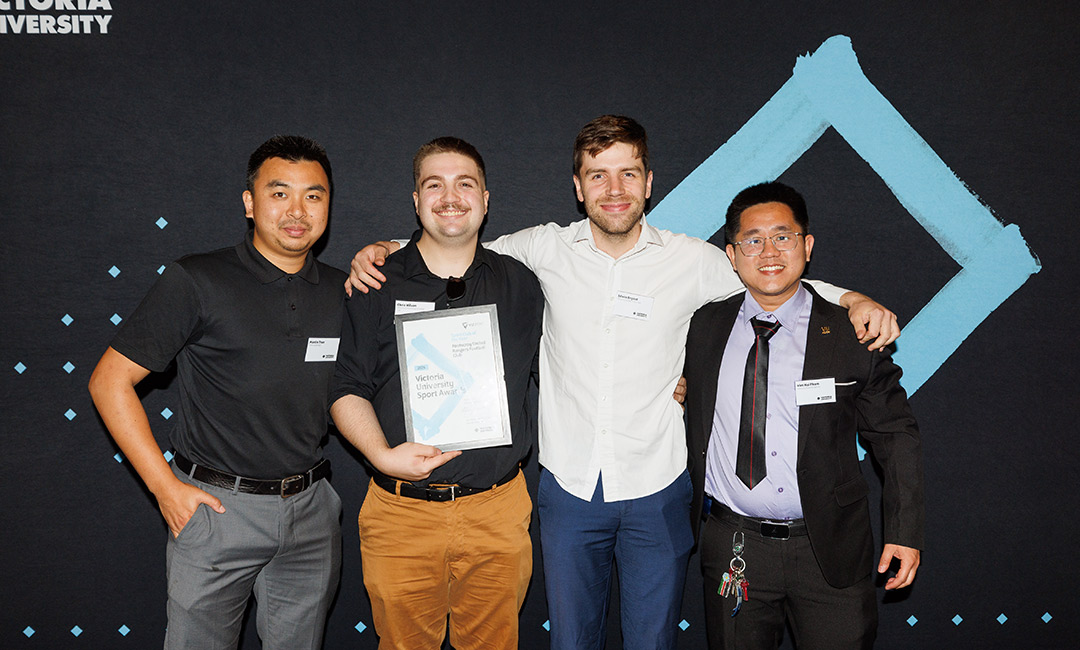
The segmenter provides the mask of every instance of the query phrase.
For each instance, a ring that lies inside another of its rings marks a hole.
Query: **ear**
[[[490,196],[488,190],[484,190],[483,194],[484,204],[484,214],[486,215],[488,211],[489,201]]]
[[[573,181],[575,186],[576,194],[578,201],[584,203],[585,199],[583,195],[581,182],[577,174],[573,174]]]
[[[646,199],[650,198],[651,194],[651,188],[653,180],[653,172],[650,170],[647,174],[646,180],[645,195],[644,195]]]
[[[808,234],[804,236],[805,254],[805,260],[807,263],[810,261],[812,248],[814,243],[814,237]]]
[[[253,194],[249,191],[245,190],[242,195],[243,201],[245,208],[245,216],[249,219],[253,219]]]
[[[726,244],[725,251],[727,256],[732,266],[732,269],[738,274],[735,262],[735,258],[736,252],[732,244]]]
[[[414,204],[414,208],[416,212],[416,213],[419,217],[419,210],[418,203],[419,199],[418,194],[415,190],[412,195],[413,196]]]

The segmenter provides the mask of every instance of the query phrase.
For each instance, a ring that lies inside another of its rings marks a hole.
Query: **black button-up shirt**
[[[289,275],[267,260],[253,247],[251,233],[236,247],[184,257],[168,267],[118,333],[111,346],[130,360],[152,371],[164,371],[175,358],[180,395],[172,441],[174,450],[195,462],[237,475],[267,479],[280,478],[306,471],[322,458],[320,444],[327,430],[327,395],[334,368],[333,361],[304,361],[310,340],[339,338],[344,298],[345,273],[314,260],[310,253],[301,271]]]
[[[526,399],[542,327],[543,301],[541,289],[535,276],[521,263],[478,246],[473,262],[464,275],[465,295],[450,305],[446,295],[447,280],[429,271],[416,245],[418,232],[408,246],[388,258],[381,270],[388,277],[381,290],[355,294],[347,301],[336,373],[330,403],[346,395],[356,395],[371,402],[389,445],[393,447],[406,441],[405,421],[395,328],[396,301],[434,302],[436,310],[492,304],[497,308],[512,439],[511,445],[463,451],[461,456],[436,469],[428,479],[417,483],[458,484],[471,487],[489,487],[503,477],[529,453],[535,438],[535,428],[528,418]]]

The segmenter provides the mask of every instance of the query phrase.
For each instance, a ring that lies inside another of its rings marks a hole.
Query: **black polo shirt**
[[[535,428],[528,420],[526,396],[541,333],[543,309],[542,293],[537,278],[520,262],[478,246],[473,262],[464,275],[465,295],[451,304],[453,308],[494,304],[497,308],[512,439],[511,445],[464,451],[461,456],[436,469],[428,479],[416,484],[453,483],[471,487],[490,486],[503,477],[528,454],[534,442]],[[330,403],[346,395],[357,395],[371,402],[390,447],[406,441],[405,421],[395,328],[395,306],[397,301],[434,302],[436,310],[447,310],[446,281],[429,271],[417,247],[419,231],[408,246],[388,258],[381,270],[388,278],[382,289],[364,294],[357,292],[347,301],[336,373]]]
[[[126,320],[111,346],[121,354],[150,371],[164,371],[175,358],[180,395],[171,442],[176,451],[194,462],[242,476],[269,479],[305,472],[322,458],[320,443],[327,430],[327,396],[335,365],[332,361],[305,361],[310,339],[336,339],[339,335],[343,307],[345,274],[308,256],[303,269],[290,275],[277,268],[255,249],[250,234],[236,247],[185,257],[169,265],[132,315]]]

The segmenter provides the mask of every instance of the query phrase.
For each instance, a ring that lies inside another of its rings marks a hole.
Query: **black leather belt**
[[[185,474],[196,480],[213,486],[245,493],[261,495],[276,495],[285,498],[302,492],[319,480],[330,477],[330,463],[328,459],[324,459],[304,473],[274,480],[263,480],[235,476],[206,466],[195,464],[181,455],[175,454],[173,460],[177,467]]]
[[[388,492],[405,497],[422,500],[440,502],[452,501],[458,498],[484,492],[507,483],[514,479],[520,471],[518,466],[514,466],[508,474],[491,486],[481,487],[470,487],[453,484],[444,485],[436,484],[426,486],[418,486],[408,482],[399,481],[380,474],[374,474],[372,479],[375,484]]]
[[[724,504],[713,501],[710,507],[710,514],[718,519],[731,523],[745,530],[759,533],[762,537],[783,540],[793,537],[807,535],[805,520],[801,519],[779,521],[756,518],[742,515],[733,511]]]

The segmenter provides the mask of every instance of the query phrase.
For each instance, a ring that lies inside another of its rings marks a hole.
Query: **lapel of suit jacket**
[[[808,285],[804,283],[804,287],[811,293],[813,299],[808,329],[802,376],[803,380],[816,379],[832,376],[834,353],[841,334],[840,327],[850,326],[846,321],[840,322],[824,308],[824,300]],[[799,418],[798,455],[801,457],[813,423],[822,408],[799,409]]]
[[[702,352],[706,370],[704,375],[703,398],[700,404],[702,422],[705,426],[706,444],[711,432],[716,402],[719,372],[723,355],[734,324],[743,301],[743,294],[718,304],[711,327],[713,336],[708,336],[708,347]]]

